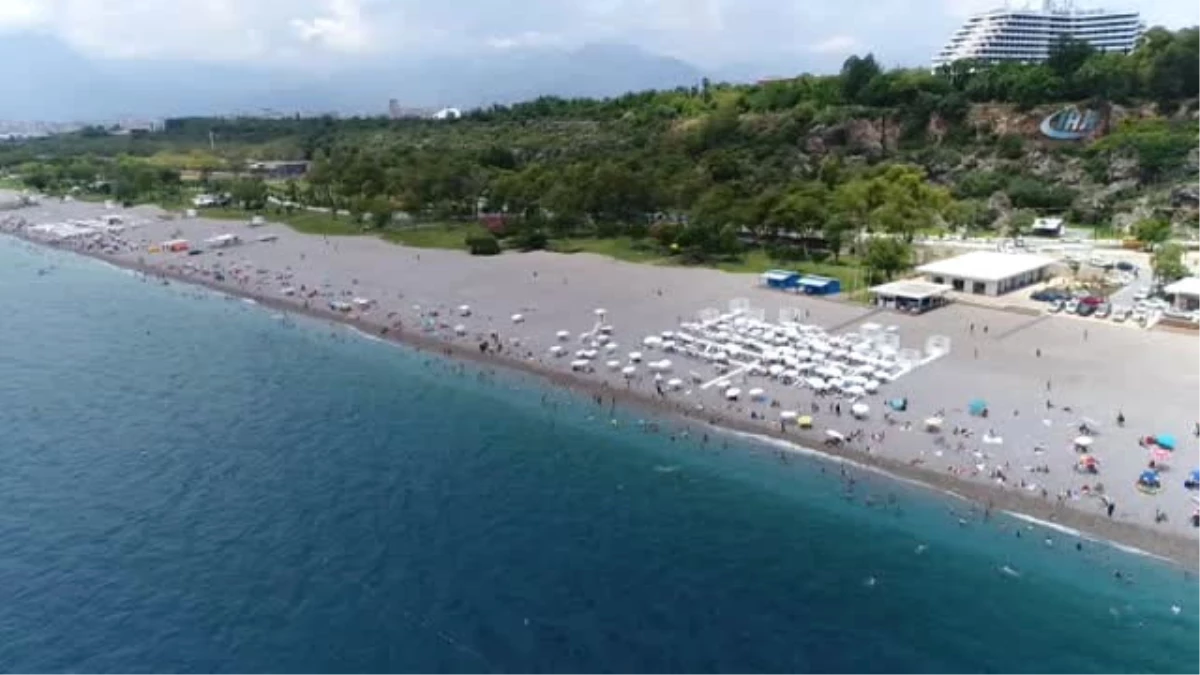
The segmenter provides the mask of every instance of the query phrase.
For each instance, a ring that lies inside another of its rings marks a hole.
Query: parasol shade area
[[[1078,448],[1089,448],[1093,445],[1094,441],[1092,437],[1084,435],[1080,435],[1074,439],[1074,445]]]

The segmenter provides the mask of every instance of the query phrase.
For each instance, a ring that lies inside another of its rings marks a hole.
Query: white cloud
[[[0,31],[11,30],[20,30],[34,27],[44,22],[47,18],[47,8],[46,3],[39,0],[0,0]]]
[[[518,34],[502,36],[491,36],[485,39],[485,44],[494,49],[503,50],[560,46],[565,45],[562,37],[555,34],[547,34],[536,31],[526,31]]]
[[[291,19],[290,24],[298,37],[305,42],[318,43],[334,51],[350,53],[358,53],[368,50],[371,46],[370,34],[363,19],[360,5],[357,0],[328,0],[325,7],[326,15],[308,19]]]
[[[835,35],[820,41],[808,47],[809,52],[821,54],[847,54],[859,47],[859,41],[853,37],[845,35]]]

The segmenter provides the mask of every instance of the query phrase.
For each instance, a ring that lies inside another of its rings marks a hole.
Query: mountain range
[[[87,58],[51,37],[27,34],[6,36],[0,42],[0,120],[91,121],[129,117],[253,113],[272,110],[288,113],[384,114],[392,97],[405,107],[471,107],[530,99],[541,95],[574,96],[606,96],[647,89],[690,86],[699,82],[705,73],[683,61],[622,44],[595,44],[571,50],[548,48],[512,49],[477,55],[413,59],[378,59],[337,65],[323,74],[254,64],[215,64],[174,61],[102,60]]]

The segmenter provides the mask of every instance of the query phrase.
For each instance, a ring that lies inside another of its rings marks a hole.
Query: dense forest
[[[980,229],[1018,235],[1039,213],[1063,214],[1075,223],[1118,229],[1148,221],[1195,227],[1195,183],[1200,42],[1196,28],[1173,32],[1155,27],[1130,55],[1097,52],[1086,43],[1065,39],[1055,44],[1048,62],[1037,65],[957,62],[939,70],[882,69],[871,55],[849,58],[839,73],[741,85],[705,82],[677,90],[640,92],[603,100],[544,99],[471,111],[458,121],[390,120],[381,118],[173,119],[159,132],[118,137],[96,127],[53,138],[0,145],[0,166],[38,190],[99,192],[127,201],[177,201],[191,182],[230,194],[240,207],[261,210],[271,201],[341,210],[364,228],[396,228],[424,222],[468,221],[490,213],[511,246],[534,249],[562,237],[628,237],[690,260],[735,255],[749,244],[768,247],[775,258],[836,260],[843,252],[865,254],[884,275],[903,268],[908,254],[897,244],[872,243],[872,251],[853,250],[858,232],[894,232],[901,243],[922,232]],[[1082,144],[1042,142],[996,122],[1067,102],[1109,112],[1112,122],[1099,140]],[[305,159],[313,162],[305,179],[265,183],[244,171],[250,159]]]

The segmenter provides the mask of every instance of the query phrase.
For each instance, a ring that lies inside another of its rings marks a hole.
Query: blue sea
[[[456,363],[184,285],[162,286],[101,263],[0,237],[0,671],[386,672],[391,671],[1197,672],[1198,582],[1177,567],[1093,542],[995,514],[986,522],[969,504],[872,473],[816,458],[783,458],[768,445],[719,433],[682,435],[676,422],[643,420],[643,414],[546,387],[532,377]]]

